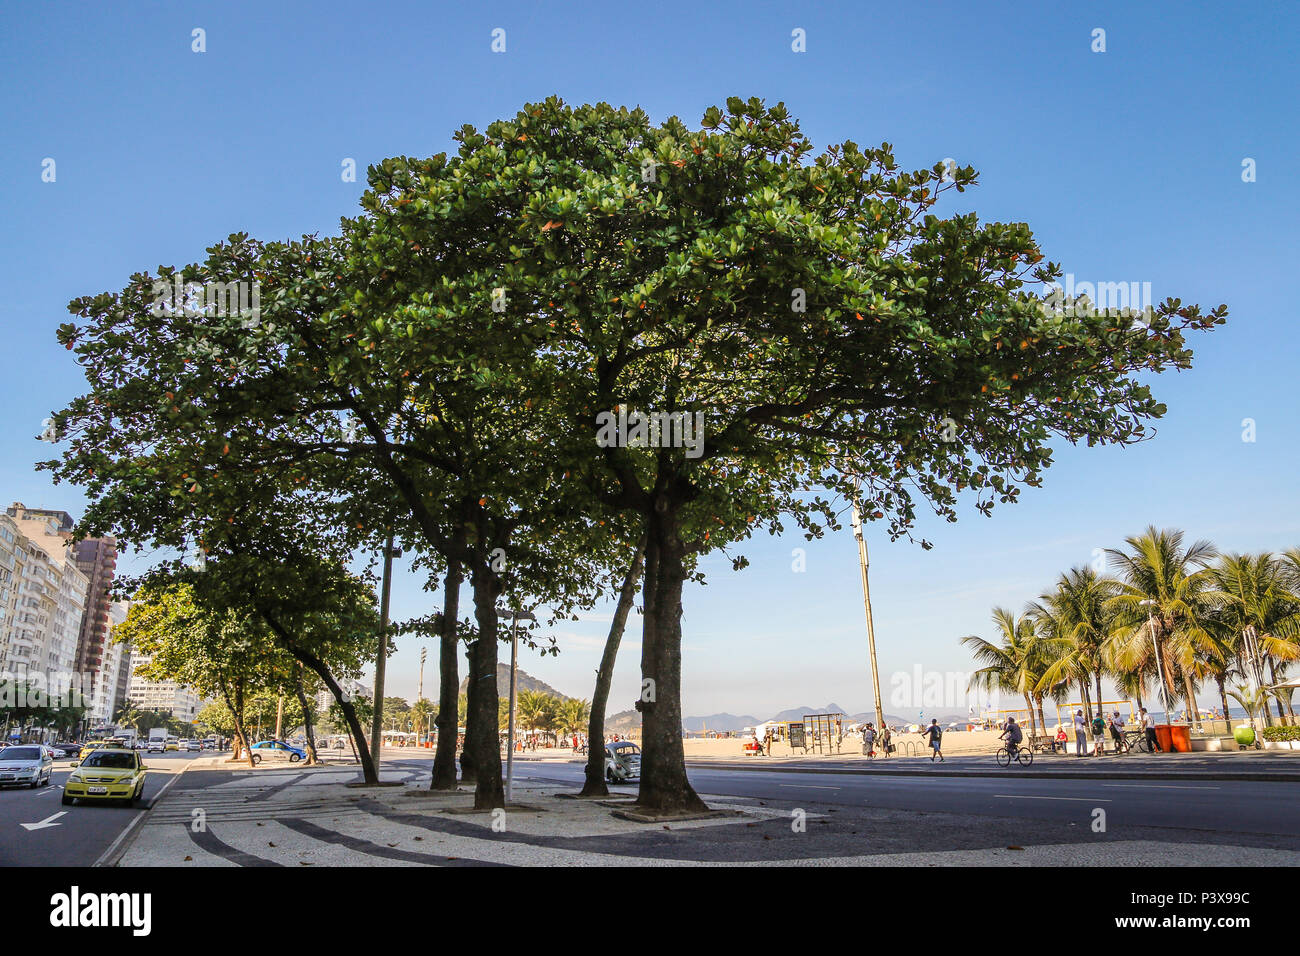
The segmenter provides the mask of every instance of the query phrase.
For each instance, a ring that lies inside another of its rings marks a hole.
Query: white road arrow
[[[41,821],[36,823],[25,823],[20,826],[30,831],[61,825],[55,822],[61,816],[66,815],[67,811],[60,811]]]

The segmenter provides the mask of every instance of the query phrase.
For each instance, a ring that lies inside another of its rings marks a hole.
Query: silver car
[[[636,744],[628,741],[620,741],[606,744],[606,780],[611,783],[618,783],[640,778],[641,750]]]
[[[47,785],[52,781],[53,751],[42,745],[21,745],[5,747],[0,751],[0,786],[25,785],[33,789]]]

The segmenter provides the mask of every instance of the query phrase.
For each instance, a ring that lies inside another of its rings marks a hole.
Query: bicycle
[[[1022,766],[1027,767],[1031,766],[1033,761],[1032,749],[1011,744],[999,749],[995,755],[999,766],[1008,767],[1013,759]]]
[[[1135,749],[1142,753],[1151,753],[1151,747],[1144,732],[1140,730],[1130,730],[1123,733],[1123,748],[1119,753],[1127,753],[1131,752]]]

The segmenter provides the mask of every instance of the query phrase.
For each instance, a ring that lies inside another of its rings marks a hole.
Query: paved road
[[[0,791],[0,867],[23,866],[91,866],[133,820],[143,813],[160,791],[196,754],[148,754],[147,763],[149,768],[142,800],[138,808],[80,804],[69,807],[61,806],[62,787],[71,770],[72,759],[57,760],[51,785],[36,790],[7,787]],[[22,826],[44,821],[54,825],[31,829]]]
[[[814,808],[877,809],[964,814],[976,817],[1014,818],[1031,823],[1039,821],[1090,828],[1096,807],[1106,810],[1106,828],[1113,836],[1128,830],[1158,828],[1177,832],[1179,838],[1240,838],[1244,845],[1300,849],[1300,815],[1294,813],[1300,785],[1284,782],[1173,780],[1149,781],[1131,778],[1064,780],[1059,779],[942,777],[799,773],[688,768],[691,783],[699,793],[746,797]],[[583,769],[579,764],[519,762],[515,766],[516,779],[580,784]]]

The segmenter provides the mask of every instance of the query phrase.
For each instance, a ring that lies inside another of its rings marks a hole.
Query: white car
[[[0,785],[26,785],[33,789],[47,785],[52,781],[53,753],[49,748],[42,745],[35,744],[5,747],[0,752]]]

